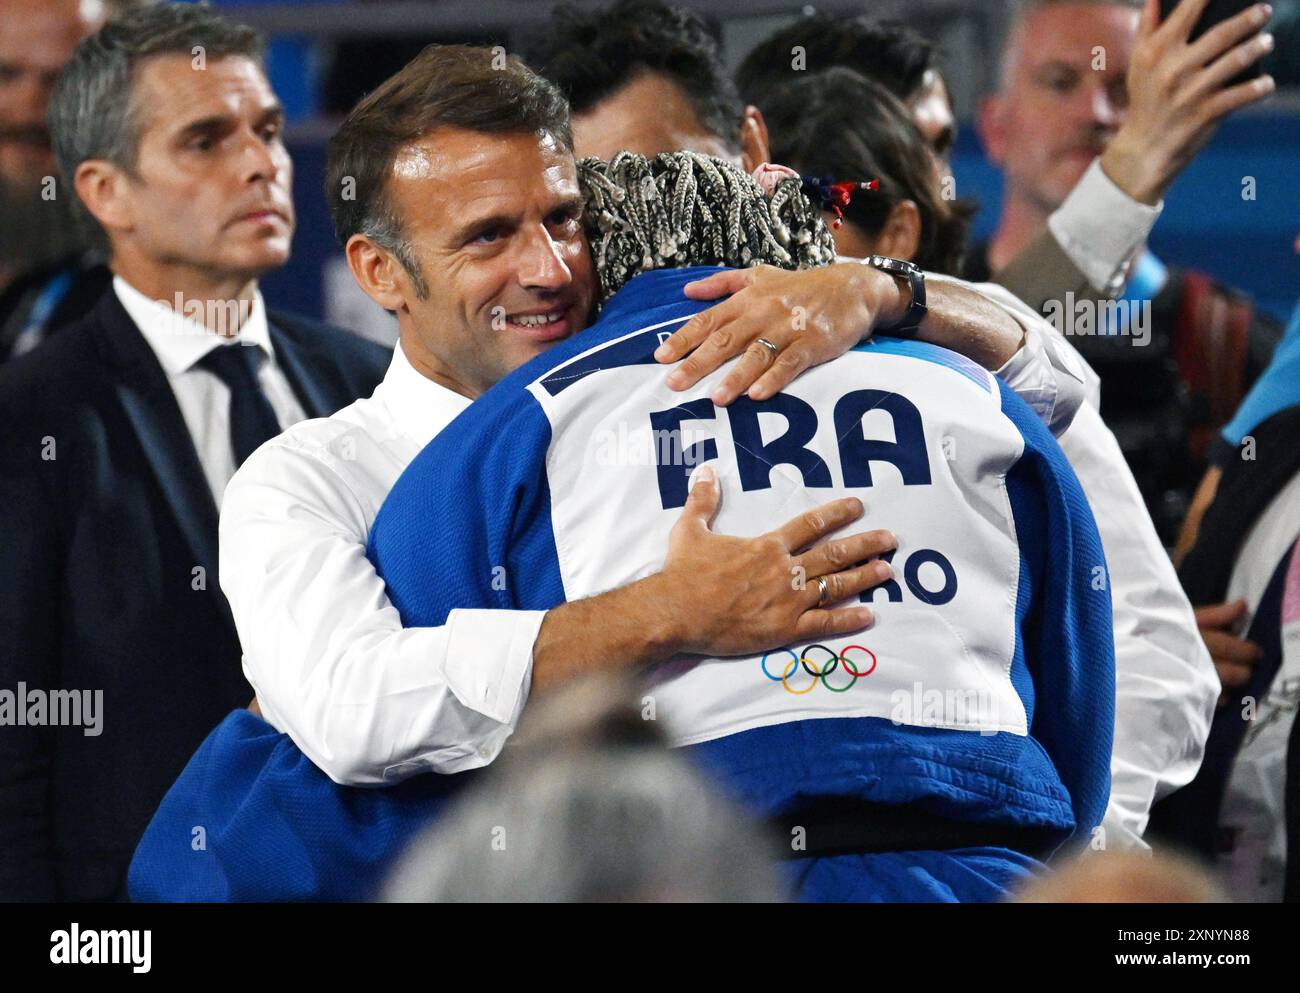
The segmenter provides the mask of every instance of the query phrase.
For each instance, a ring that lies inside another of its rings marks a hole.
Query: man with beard
[[[47,119],[47,106],[54,79],[81,39],[98,28],[105,14],[129,5],[122,2],[111,5],[95,0],[0,0],[0,362],[33,348],[47,335],[84,315],[110,282],[110,274],[97,255],[87,254],[88,242],[73,213],[71,187],[57,173]]]

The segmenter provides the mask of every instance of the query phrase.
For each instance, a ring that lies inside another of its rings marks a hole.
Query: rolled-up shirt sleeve
[[[1020,326],[1025,336],[1019,350],[995,374],[1025,401],[1056,437],[1060,436],[1068,427],[1090,391],[1087,366],[1073,349],[1060,340],[1046,321],[1004,287],[991,283],[964,284],[984,296],[1009,314]]]
[[[220,525],[220,582],[232,608],[244,651],[244,670],[268,722],[285,733],[334,781],[346,785],[385,785],[420,772],[456,773],[492,762],[513,730],[529,690],[533,648],[544,611],[454,610],[443,626],[405,629],[365,551],[368,532],[382,496],[352,482],[353,473],[323,446],[296,444],[292,436],[282,436],[252,455],[225,492]]]

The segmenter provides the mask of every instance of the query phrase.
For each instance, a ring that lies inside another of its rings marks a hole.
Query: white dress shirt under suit
[[[1144,204],[1127,195],[1104,172],[1099,159],[1095,159],[1059,208],[1048,217],[1048,227],[1065,253],[1097,290],[1116,296],[1122,291],[1132,262],[1146,241],[1163,208],[1163,201],[1153,205]]]
[[[244,347],[258,347],[262,356],[257,372],[259,384],[283,429],[307,418],[289,383],[276,361],[262,296],[256,290],[236,336],[223,337],[162,302],[151,299],[118,276],[112,281],[115,294],[157,357],[170,384],[218,507],[236,468],[230,432],[230,389],[214,374],[198,364],[212,350],[237,340]]]

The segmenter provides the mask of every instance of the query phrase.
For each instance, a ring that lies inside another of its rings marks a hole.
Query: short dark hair
[[[623,0],[606,9],[591,11],[564,4],[555,9],[549,29],[527,53],[529,62],[561,88],[576,113],[586,113],[644,71],[665,75],[685,92],[701,124],[734,151],[738,151],[745,108],[721,61],[719,41],[707,22],[698,13],[652,0]]]
[[[566,148],[572,150],[568,105],[559,90],[502,48],[432,44],[357,104],[328,144],[325,190],[338,239],[344,244],[354,234],[364,234],[394,254],[414,280],[417,293],[423,298],[427,291],[417,263],[387,196],[387,178],[399,150],[441,127],[456,127],[488,134],[516,134],[546,132]]]
[[[134,97],[134,85],[140,63],[155,56],[178,54],[193,57],[197,47],[206,59],[237,54],[262,64],[265,42],[258,30],[222,17],[203,4],[162,3],[128,10],[82,41],[59,75],[52,92],[48,110],[53,149],[65,182],[71,185],[78,165],[88,160],[106,160],[133,174],[139,157],[139,109]],[[77,214],[102,244],[107,235],[75,197]]]
[[[865,15],[853,16],[819,13],[800,18],[766,38],[748,54],[737,71],[736,80],[743,100],[759,107],[766,117],[768,102],[786,86],[806,76],[839,66],[846,67],[880,84],[904,102],[917,94],[927,70],[937,68],[938,50],[930,40],[901,22],[874,20]]]
[[[914,261],[923,268],[942,273],[956,273],[961,263],[972,205],[943,199],[935,179],[933,157],[904,104],[885,87],[844,67],[805,76],[773,94],[764,113],[773,136],[772,159],[806,175],[838,181],[878,180],[880,189],[855,193],[843,216],[873,235],[880,232],[893,205],[907,198],[917,204],[921,222],[920,244]]]

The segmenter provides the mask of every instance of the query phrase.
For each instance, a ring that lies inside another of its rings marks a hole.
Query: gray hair
[[[531,701],[505,753],[440,819],[413,842],[394,867],[379,898],[386,902],[775,901],[789,895],[778,871],[777,838],[738,807],[682,753],[668,749],[656,723],[645,719],[636,682],[624,674],[604,674],[576,679]]]
[[[652,161],[631,152],[621,152],[608,162],[590,157],[579,162],[578,169],[586,204],[585,221],[603,303],[636,274],[653,269],[707,265],[741,267],[768,264],[791,270],[828,264],[836,258],[833,239],[818,209],[803,195],[799,179],[782,179],[770,199],[750,175],[726,160],[689,151],[658,154]]]
[[[396,866],[382,895],[383,902],[769,902],[783,898],[772,840],[738,810],[681,755],[657,748],[620,746],[558,756],[547,762],[532,762],[476,792],[415,841]]]
[[[51,96],[48,110],[54,152],[65,182],[71,186],[78,166],[88,160],[106,160],[134,175],[139,151],[139,106],[133,95],[137,66],[148,57],[179,53],[193,58],[199,50],[205,59],[231,55],[245,56],[261,64],[265,46],[263,36],[253,28],[227,20],[205,5],[162,3],[129,10],[83,40],[58,77]],[[106,234],[75,197],[78,215],[102,244]]]

